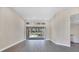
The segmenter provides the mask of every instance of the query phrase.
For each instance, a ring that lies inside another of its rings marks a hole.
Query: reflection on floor
[[[24,41],[19,44],[17,44],[17,45],[10,48],[2,52],[79,52],[79,44],[72,44],[72,46],[70,48],[68,47],[57,45],[48,40],[26,40]]]

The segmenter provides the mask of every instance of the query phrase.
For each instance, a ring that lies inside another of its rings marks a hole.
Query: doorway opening
[[[70,38],[71,42],[71,46],[74,46],[79,47],[79,14],[73,14],[75,15],[71,15],[70,18],[71,23],[70,24],[70,32],[71,30],[70,35],[71,33]]]

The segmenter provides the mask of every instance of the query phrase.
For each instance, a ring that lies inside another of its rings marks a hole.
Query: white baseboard
[[[0,52],[1,52],[11,47],[24,41],[26,39],[22,40],[21,40],[14,43],[0,50]]]
[[[70,45],[67,45],[59,43],[55,43],[55,44],[67,47],[70,47]]]
[[[53,43],[59,45],[67,47],[70,47],[72,45],[63,44],[56,42],[52,41]]]

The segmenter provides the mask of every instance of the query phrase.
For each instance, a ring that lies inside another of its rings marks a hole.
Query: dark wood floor
[[[79,52],[79,44],[72,44],[72,46],[70,48],[68,47],[57,45],[51,42],[52,41],[44,40],[26,40],[22,42],[4,51],[2,52]]]

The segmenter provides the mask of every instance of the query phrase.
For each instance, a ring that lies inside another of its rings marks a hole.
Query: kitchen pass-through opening
[[[42,40],[46,39],[46,27],[26,27],[26,39],[31,40]]]

